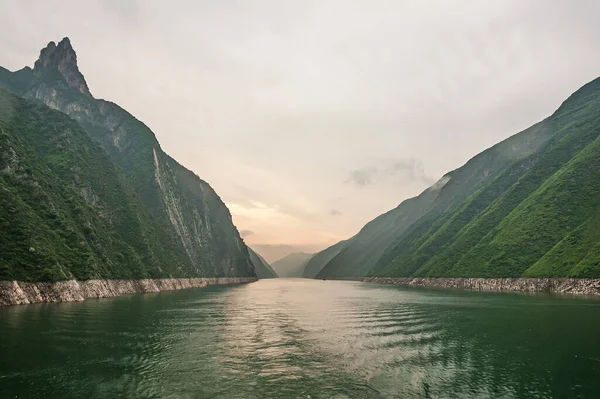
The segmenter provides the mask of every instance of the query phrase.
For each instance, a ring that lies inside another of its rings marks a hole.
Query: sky
[[[69,37],[78,57],[78,64],[94,96],[116,102],[153,129],[164,150],[213,186],[230,210],[244,241],[271,262],[291,252],[315,252],[357,233],[365,223],[421,191],[486,148],[548,116],[574,91],[600,74],[600,1],[504,1],[254,0],[239,1],[3,0],[0,15],[0,65],[12,70],[32,65],[47,42]]]

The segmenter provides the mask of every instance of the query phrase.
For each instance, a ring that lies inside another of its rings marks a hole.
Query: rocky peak
[[[66,37],[57,44],[52,41],[43,49],[41,50],[39,58],[35,63],[33,71],[35,77],[42,77],[56,72],[60,73],[69,87],[75,88],[82,93],[92,97],[84,77],[79,70],[77,64],[77,57],[75,52],[72,47],[69,39]]]

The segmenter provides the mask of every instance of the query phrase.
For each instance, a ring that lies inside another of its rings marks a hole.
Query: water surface
[[[275,279],[244,285],[136,295],[77,303],[45,304],[0,308],[0,398],[91,398],[395,398],[428,397],[434,398],[495,397],[519,398],[600,397],[600,301],[585,298],[538,295],[487,293],[386,286],[365,283],[293,279]]]

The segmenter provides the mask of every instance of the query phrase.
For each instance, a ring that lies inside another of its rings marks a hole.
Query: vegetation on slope
[[[600,277],[600,215],[600,158],[598,136],[600,132],[600,78],[579,89],[549,118],[479,154],[462,167],[446,175],[447,183],[432,196],[430,188],[418,197],[405,201],[397,208],[367,224],[348,246],[323,267],[317,277],[352,277],[368,275],[384,276],[477,277],[559,276]],[[396,216],[402,214],[411,215],[403,220]]]
[[[323,278],[363,277],[382,264],[389,264],[397,254],[389,252],[402,237],[419,237],[431,228],[439,228],[445,221],[449,210],[461,205],[470,195],[483,187],[518,161],[534,152],[546,143],[550,135],[545,123],[541,122],[522,132],[509,138],[474,157],[462,167],[447,174],[432,186],[416,197],[404,201],[396,208],[378,217],[369,223],[353,238],[351,243],[328,263],[316,277]],[[405,250],[406,246],[398,246],[398,251]]]
[[[427,230],[421,231],[416,227],[399,241],[385,258],[393,258],[391,263],[381,262],[372,273],[378,275],[480,277],[558,276],[592,277],[599,274],[600,268],[594,265],[594,248],[584,245],[585,240],[579,243],[577,251],[588,255],[585,268],[567,254],[573,253],[573,245],[567,244],[585,231],[588,241],[593,240],[592,225],[600,202],[598,136],[600,132],[600,80],[596,80],[575,93],[549,118],[543,122],[543,128],[551,134],[549,140],[536,151],[520,159],[481,189],[469,196],[463,204],[437,217]],[[558,258],[559,253],[567,258]]]
[[[254,276],[254,270],[248,251],[232,221],[229,211],[211,187],[162,151],[152,131],[141,122],[115,104],[94,98],[76,64],[76,56],[67,37],[57,45],[50,43],[41,53],[32,70],[27,68],[13,73],[0,69],[0,84],[25,98],[44,103],[67,114],[81,125],[89,136],[95,140],[110,157],[118,172],[139,201],[139,205],[156,226],[153,233],[165,248],[170,260],[178,265],[179,274],[199,276]]]
[[[192,275],[191,270],[180,267],[182,262],[156,233],[159,228],[143,210],[138,198],[128,187],[105,152],[89,138],[77,123],[63,114],[21,99],[0,88],[0,280],[49,281],[72,278],[85,279],[105,277],[118,278],[136,278],[181,276]]]

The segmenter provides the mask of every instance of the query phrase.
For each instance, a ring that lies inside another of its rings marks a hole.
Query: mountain
[[[471,193],[483,186],[525,154],[536,151],[549,137],[547,130],[543,129],[543,124],[538,124],[496,145],[473,158],[462,167],[446,174],[440,180],[416,197],[405,200],[397,207],[367,223],[356,236],[352,237],[352,242],[328,263],[316,277],[322,278],[349,277],[364,277],[373,269],[387,249],[394,244],[417,222],[438,215],[442,215],[465,199]]]
[[[45,200],[33,191],[28,194],[36,197],[29,198],[13,186],[21,180],[5,182],[11,195],[4,193],[6,203],[20,212],[30,213],[19,201],[27,201],[39,219],[30,214],[30,222],[36,221],[51,231],[56,213],[66,218],[57,204],[67,200],[68,207],[78,205],[86,217],[88,212],[106,220],[96,223],[90,219],[65,219],[67,232],[80,229],[74,225],[88,221],[86,237],[98,233],[95,229],[102,224],[110,234],[116,234],[115,229],[122,228],[121,242],[106,236],[107,247],[89,249],[108,256],[101,264],[113,266],[91,268],[89,274],[94,276],[111,277],[120,274],[122,264],[139,264],[149,270],[132,269],[131,278],[147,276],[184,277],[255,276],[254,268],[247,249],[232,221],[231,214],[219,197],[207,183],[181,165],[162,150],[153,132],[145,125],[116,104],[93,97],[85,80],[77,66],[77,57],[67,37],[57,44],[51,42],[42,51],[33,69],[27,67],[15,72],[0,68],[0,85],[21,97],[42,104],[68,115],[70,119],[55,111],[30,111],[31,105],[4,92],[3,149],[4,171],[14,160],[23,170],[43,174],[32,175],[31,184],[49,196]],[[58,270],[51,279],[58,279],[70,274],[56,253],[57,263],[47,267]],[[3,248],[0,265],[12,277],[14,269]],[[50,209],[47,215],[40,215],[35,209],[38,199]],[[63,187],[71,199],[54,197],[57,187]],[[46,155],[40,148],[56,155],[42,166]],[[70,238],[69,248],[82,241],[79,236]],[[103,159],[103,164],[90,167],[93,158]],[[26,274],[20,277],[30,280],[37,278],[38,274]],[[123,212],[123,226],[119,227],[119,212]],[[71,188],[79,190],[78,197],[69,192]],[[70,141],[85,143],[71,148]],[[87,276],[83,271],[74,276]],[[66,166],[73,174],[65,174]],[[47,130],[55,127],[63,130]],[[18,141],[37,140],[24,143]],[[80,202],[81,197],[88,205]]]
[[[302,277],[307,278],[315,278],[325,265],[329,262],[351,243],[352,238],[350,239],[341,241],[312,256],[306,265],[303,272]]]
[[[290,277],[302,277],[304,272],[304,268],[313,255],[314,254],[302,253],[292,253],[272,263],[271,266],[278,276],[283,278]]]
[[[600,146],[600,79],[596,79],[573,94],[548,118],[479,154],[462,167],[445,175],[440,181],[417,197],[405,201],[396,208],[370,222],[352,239],[352,243],[326,264],[317,277],[407,276],[453,277],[498,277],[543,276],[600,277]]]
[[[248,247],[249,254],[256,273],[257,277],[261,279],[272,278],[277,278],[278,276],[272,268],[270,264],[260,255],[252,249]]]

